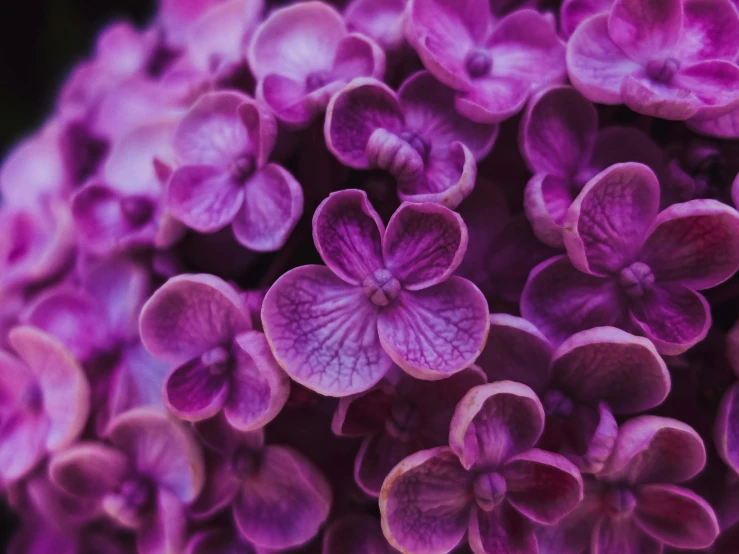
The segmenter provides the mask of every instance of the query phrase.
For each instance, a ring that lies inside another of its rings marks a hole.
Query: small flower
[[[473,363],[484,344],[489,326],[485,299],[475,286],[463,278],[450,276],[462,260],[467,244],[467,230],[459,215],[439,205],[404,203],[391,218],[386,230],[363,191],[346,190],[333,194],[320,205],[314,214],[313,231],[316,246],[327,266],[304,266],[291,270],[277,280],[265,297],[262,314],[264,329],[278,362],[294,380],[324,395],[345,396],[365,391],[380,381],[394,362],[413,376],[433,380],[448,377]]]
[[[325,530],[323,541],[322,554],[345,554],[350,552],[372,554],[397,554],[396,550],[389,545],[383,536],[379,520],[367,515],[346,515],[335,521]]]
[[[475,162],[489,153],[497,135],[497,126],[474,123],[457,114],[453,107],[454,91],[435,80],[428,72],[419,72],[407,79],[396,94],[381,82],[366,78],[354,80],[331,99],[326,115],[325,132],[327,146],[344,165],[360,169],[376,168],[389,171],[396,179],[400,200],[437,202],[453,209],[473,190],[477,171]]]
[[[739,267],[739,212],[715,200],[696,200],[674,205],[659,213],[659,184],[653,171],[637,162],[612,165],[589,182],[569,209],[564,222],[564,241],[568,254],[543,262],[532,271],[521,298],[521,314],[553,341],[558,342],[577,331],[596,326],[610,325],[643,334],[653,342],[661,354],[675,355],[683,352],[704,338],[712,321],[706,300],[696,291],[713,287],[731,277]]]
[[[303,193],[299,184],[290,173],[281,166],[267,162],[276,138],[276,124],[273,117],[259,104],[241,93],[223,91],[203,95],[193,106],[178,126],[174,139],[174,149],[179,166],[171,176],[168,184],[166,205],[173,217],[200,233],[212,233],[230,224],[237,240],[246,247],[258,251],[271,251],[279,249],[285,242],[303,211]]]
[[[438,79],[456,91],[455,108],[464,116],[481,123],[497,123],[514,115],[520,111],[531,94],[543,86],[563,81],[566,74],[564,44],[557,36],[553,25],[545,16],[534,10],[526,9],[515,11],[496,22],[491,13],[489,0],[476,0],[469,2],[459,2],[452,0],[410,0],[408,8],[407,37],[428,70]]]
[[[184,507],[196,498],[203,486],[204,474],[202,454],[195,440],[185,429],[161,412],[150,408],[139,408],[120,415],[111,421],[106,433],[109,443],[81,442],[55,455],[49,464],[49,474],[53,483],[68,494],[97,502],[107,516],[120,525],[136,532],[139,554],[158,554],[162,552],[178,551],[183,547],[186,522]]]
[[[693,117],[708,118],[720,116],[732,110],[739,100],[739,68],[731,62],[739,49],[739,14],[728,0],[617,0],[608,13],[602,13],[583,22],[570,38],[567,48],[567,66],[572,83],[585,97],[594,102],[608,104],[625,104],[636,112],[665,119],[684,120]]]
[[[449,439],[450,447],[440,447],[416,453],[399,463],[385,480],[380,500],[383,530],[391,545],[408,554],[445,553],[452,551],[468,532],[469,546],[477,553],[517,552],[534,554],[538,552],[533,523],[552,525],[576,508],[583,498],[582,479],[575,466],[561,456],[533,448],[544,428],[544,411],[536,395],[525,385],[507,381],[472,388],[459,403],[453,417]]]
[[[375,497],[379,496],[383,481],[392,468],[405,457],[422,449],[445,445],[448,441],[449,425],[456,405],[469,389],[485,382],[485,376],[477,367],[473,366],[440,381],[421,381],[401,373],[394,385],[386,379],[369,391],[340,399],[332,423],[334,433],[341,436],[365,437],[355,459],[354,470],[355,480],[365,493]]]
[[[156,357],[177,365],[164,382],[164,400],[167,407],[180,418],[190,421],[198,421],[212,417],[222,411],[229,423],[237,428],[245,431],[261,427],[274,418],[285,403],[289,394],[289,380],[275,362],[263,334],[251,330],[251,319],[239,295],[231,286],[215,276],[203,274],[199,275],[182,275],[172,278],[153,294],[142,309],[140,321],[141,338],[146,348]]]
[[[296,128],[307,126],[314,117],[325,109],[332,95],[353,78],[364,76],[382,78],[385,68],[385,54],[371,39],[362,35],[348,32],[342,16],[332,7],[322,2],[309,1],[294,4],[274,11],[257,29],[248,50],[249,66],[257,80],[257,97],[268,105],[282,122]]]

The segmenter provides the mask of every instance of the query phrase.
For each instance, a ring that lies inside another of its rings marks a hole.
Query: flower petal
[[[393,215],[388,224],[383,240],[382,249],[386,267],[401,283],[405,290],[417,291],[443,282],[456,270],[466,253],[468,237],[466,225],[458,214],[445,207],[433,204],[404,203]]]
[[[606,276],[613,274],[634,261],[659,208],[659,183],[653,171],[644,165],[636,163],[624,163],[611,166],[589,181],[568,211],[565,221],[564,242],[573,265],[582,271],[594,275]]]
[[[368,200],[366,193],[356,190],[347,190],[333,193],[317,207],[313,217],[313,235],[315,244],[322,258],[332,272],[348,283],[356,285],[361,284],[365,278],[376,270],[384,267],[382,255],[382,237],[385,231],[381,219]]]
[[[378,385],[366,392],[344,397],[340,399],[333,416],[332,423],[332,430],[337,436],[354,437],[359,437],[368,435],[379,429],[381,429],[388,414],[395,397],[394,387],[388,381],[381,381]]]
[[[735,384],[724,394],[715,423],[714,438],[717,450],[723,461],[737,473],[739,474],[739,384]]]
[[[473,88],[468,91],[458,93],[455,102],[455,108],[460,114],[473,121],[485,124],[494,124],[504,121],[521,111],[531,92],[531,84],[524,79],[513,76],[505,76],[501,77],[487,77],[476,80]]]
[[[639,416],[628,421],[620,427],[613,453],[601,475],[610,481],[634,483],[678,483],[691,478],[703,469],[706,459],[706,454],[702,439],[690,426],[673,419],[655,416]]]
[[[730,207],[715,200],[695,200],[670,206],[659,214],[639,256],[652,270],[658,283],[679,283],[692,289],[700,290],[716,286],[730,277],[739,269],[739,213]]]
[[[625,76],[621,84],[621,96],[624,104],[632,110],[642,114],[658,118],[672,120],[685,120],[697,114],[702,104],[701,100],[687,88],[680,83],[679,74],[669,83],[665,83],[651,79],[643,73]],[[685,80],[690,83],[690,79]]]
[[[178,367],[164,380],[164,400],[167,408],[179,418],[188,421],[198,421],[212,417],[221,410],[229,393],[229,381],[227,372],[214,373],[210,364],[203,363],[200,358],[195,358]]]
[[[525,159],[530,170],[535,173],[540,172],[566,177],[573,175],[581,167],[585,165],[592,151],[598,126],[598,116],[594,106],[572,87],[559,85],[545,89],[530,102],[521,120],[520,135],[521,152]]]
[[[471,489],[474,476],[462,467],[457,457],[449,448],[441,447],[419,452],[408,457],[395,467],[384,482],[379,502],[383,532],[392,546],[401,551],[428,554],[451,551],[460,542],[467,528],[471,498]]]
[[[222,454],[216,454],[206,451],[205,456],[206,477],[203,489],[195,500],[188,508],[188,515],[197,521],[207,520],[219,512],[229,507],[238,491],[240,484],[238,478],[230,467],[231,460]]]
[[[379,336],[383,349],[403,370],[418,378],[434,380],[444,378],[465,368],[474,362],[484,346],[489,327],[487,302],[481,292],[470,282],[460,277],[453,276],[442,283],[420,291],[402,291],[395,301],[380,312],[377,320]]]
[[[346,515],[335,521],[329,526],[324,534],[322,554],[345,554],[350,552],[354,554],[393,554],[397,552],[388,544],[383,535],[379,521],[371,516],[363,515]]]
[[[618,432],[618,425],[614,416],[605,402],[599,402],[595,409],[585,405],[576,405],[572,414],[564,420],[565,436],[560,448],[559,452],[576,465],[582,474],[588,473],[597,474],[602,470],[613,450]],[[548,424],[555,422],[555,418],[549,418]],[[546,438],[549,427],[545,431]]]
[[[495,469],[501,467],[509,458],[533,448],[544,430],[544,410],[537,396],[528,386],[511,381],[499,381],[495,383],[482,385],[472,388],[458,404],[451,422],[449,437],[450,447],[459,457],[464,468],[476,468]]]
[[[296,451],[283,446],[269,446],[265,448],[258,476],[243,481],[233,505],[233,516],[240,534],[255,545],[271,549],[283,549],[298,546],[312,539],[327,518],[331,505],[331,489],[323,476],[309,461]]]
[[[687,126],[692,130],[700,134],[720,138],[726,138],[730,139],[739,138],[739,107],[725,115],[719,117],[706,119],[704,118],[695,118],[691,119],[686,122]],[[734,206],[739,205],[739,193],[735,193],[734,197]],[[735,185],[734,190],[738,189]]]
[[[350,29],[355,29],[376,41],[385,51],[396,51],[404,45],[405,39],[403,26],[405,22],[404,13],[406,5],[405,0],[354,0],[345,7],[344,18]]]
[[[724,60],[710,60],[699,62],[684,68],[674,77],[677,85],[691,92],[699,102],[696,115],[703,118],[718,117],[730,112],[739,105],[739,94],[736,90],[739,86],[739,68],[734,63]]]
[[[559,16],[561,29],[564,36],[568,38],[572,35],[579,25],[591,16],[609,11],[612,5],[612,0],[564,0],[560,7]]]
[[[182,275],[172,278],[153,294],[141,310],[140,327],[142,340],[147,349],[156,357],[175,363],[182,363],[202,354],[214,347],[228,345],[237,334],[251,328],[249,316],[246,312],[243,303],[234,289],[224,281],[212,275],[202,274],[198,275]]]
[[[4,487],[17,481],[27,474],[42,460],[47,450],[45,444],[47,438],[49,426],[48,419],[41,415],[28,415],[21,413],[6,413],[0,433],[0,478]]]
[[[596,134],[595,144],[588,167],[601,171],[614,164],[626,162],[638,162],[648,166],[657,174],[660,172],[664,156],[660,147],[652,141],[648,135],[637,129],[629,127],[612,126],[601,130]]]
[[[101,500],[104,495],[114,490],[128,474],[131,469],[127,458],[121,451],[103,444],[90,442],[81,442],[54,455],[49,464],[49,477],[53,484],[67,493],[77,497],[83,497]]]
[[[334,58],[331,72],[337,83],[350,81],[356,78],[365,77],[374,77],[381,80],[384,76],[386,64],[385,53],[383,49],[367,36],[359,33],[350,33],[339,42]]]
[[[553,380],[564,394],[580,402],[593,405],[604,400],[615,414],[630,413],[643,411],[657,406],[665,399],[670,389],[670,376],[665,364],[650,341],[611,327],[600,327],[576,333],[559,346],[553,357],[552,366]]]
[[[639,525],[653,537],[671,547],[696,549],[705,548],[711,545],[719,533],[719,525],[713,510],[705,500],[691,491],[683,488],[669,485],[647,485],[637,488],[636,493],[637,504],[634,516]]]
[[[477,554],[486,554],[490,553],[499,554],[536,554],[538,549],[533,526],[527,519],[508,504],[504,502],[488,513],[475,508],[470,511],[469,536],[470,548]]]
[[[220,554],[261,554],[255,547],[234,534],[231,529],[214,528],[192,534],[184,554],[212,554],[216,552]]]
[[[159,554],[165,552],[181,552],[185,545],[187,528],[187,521],[181,501],[177,496],[167,489],[161,487],[157,490],[156,501],[156,508],[152,516],[144,518],[142,526],[137,530],[137,547],[139,554]]]
[[[374,497],[379,497],[384,480],[390,473],[393,468],[405,458],[418,451],[422,448],[421,442],[417,440],[401,441],[388,434],[383,429],[364,439],[356,457],[354,467],[354,477],[357,484],[367,495]]]
[[[681,40],[679,45],[681,58],[692,61],[717,59],[731,60],[739,50],[739,15],[729,2],[718,0],[690,0],[683,3],[684,15]]]
[[[631,518],[611,518],[603,515],[596,524],[592,532],[590,550],[591,554],[662,554],[662,544],[640,529],[637,523]]]
[[[262,313],[262,320],[267,338],[278,362],[294,380],[324,395],[343,396],[367,390],[379,381],[390,368],[392,363],[381,347],[377,329],[377,309],[368,299],[360,287],[348,285],[323,266],[304,266],[289,271],[277,280],[265,297]]]
[[[670,50],[675,46],[680,38],[683,19],[683,2],[679,0],[616,0],[610,12],[608,23],[609,34],[613,41],[632,59],[645,62]]]
[[[538,239],[550,246],[561,249],[564,245],[563,238],[563,226],[567,211],[576,198],[576,193],[569,179],[544,173],[537,173],[527,183],[524,195],[524,208],[527,217]]]

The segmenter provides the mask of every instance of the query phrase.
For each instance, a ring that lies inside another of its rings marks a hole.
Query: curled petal
[[[424,162],[422,157],[416,149],[397,135],[379,127],[372,133],[367,142],[366,152],[367,166],[384,170],[392,174],[395,178],[404,188],[408,188],[410,183],[413,183],[421,178],[424,170]]]
[[[739,384],[735,384],[726,392],[721,402],[718,414],[716,418],[714,436],[716,447],[723,461],[737,473],[739,474]]]
[[[571,435],[565,438],[559,452],[576,465],[582,474],[588,473],[597,474],[602,470],[613,450],[618,432],[618,425],[614,416],[605,402],[600,402],[596,409],[581,405],[576,407],[565,428]]]
[[[49,477],[54,484],[69,494],[76,496],[101,500],[103,496],[117,487],[128,474],[131,469],[128,460],[124,454],[120,451],[100,443],[82,442],[52,456],[49,466]]]
[[[543,173],[537,173],[527,183],[524,195],[524,210],[537,238],[546,244],[555,248],[560,248],[564,247],[563,236],[563,226],[567,211],[576,198],[575,190],[568,179],[554,175]]]
[[[198,421],[212,417],[220,411],[229,393],[229,380],[226,372],[216,373],[212,371],[211,365],[203,363],[200,358],[195,358],[174,369],[164,382],[164,400],[168,409],[181,419],[189,421]]]
[[[418,451],[422,448],[421,442],[417,440],[400,441],[382,430],[364,440],[357,454],[354,466],[354,475],[357,485],[367,494],[374,497],[379,497],[383,482],[392,469],[405,458]]]

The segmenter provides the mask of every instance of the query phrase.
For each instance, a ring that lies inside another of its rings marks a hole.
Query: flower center
[[[209,367],[211,374],[216,375],[222,374],[230,369],[232,361],[232,357],[229,351],[225,348],[221,346],[217,346],[207,351],[201,356],[200,360],[203,366]]]
[[[366,295],[375,305],[383,307],[391,303],[399,294],[401,286],[398,280],[386,269],[378,269],[371,275],[366,278],[363,283],[363,288]]]
[[[651,80],[662,83],[670,83],[680,67],[680,62],[674,58],[665,58],[667,59],[650,60],[646,66],[646,74]]]
[[[407,143],[418,152],[421,157],[426,161],[429,149],[429,143],[417,132],[410,129],[406,129],[400,133],[399,138]]]
[[[613,518],[621,518],[630,516],[633,512],[636,506],[636,500],[633,494],[630,490],[622,488],[610,488],[602,495],[602,500],[605,511]]]
[[[542,398],[542,404],[547,416],[556,417],[566,417],[572,414],[574,407],[572,400],[559,390],[553,389],[545,393]]]
[[[333,80],[332,76],[329,71],[321,70],[323,71],[318,71],[309,73],[306,78],[305,84],[306,88],[309,93],[323,87],[329,83]]]
[[[402,441],[406,441],[412,438],[421,421],[418,411],[414,405],[404,400],[401,400],[392,405],[390,412],[390,416],[386,421],[386,430],[392,436]]]
[[[141,227],[150,220],[154,210],[154,206],[150,199],[144,196],[138,195],[123,197],[120,202],[120,207],[123,214],[130,224],[135,228]]]
[[[465,60],[465,66],[469,75],[474,79],[483,77],[489,74],[492,67],[492,58],[489,52],[483,49],[476,48],[469,51]]]
[[[254,476],[260,466],[258,453],[244,446],[240,446],[233,454],[231,460],[231,469],[235,475],[241,479],[245,479]]]
[[[499,474],[494,472],[480,474],[476,478],[473,485],[473,490],[476,502],[481,509],[486,512],[490,512],[504,500],[507,489],[505,479]]]
[[[238,183],[243,185],[252,175],[256,168],[254,157],[250,154],[242,154],[233,160],[230,167],[230,172],[233,179]]]
[[[629,266],[621,270],[619,277],[619,281],[622,289],[628,296],[635,297],[641,297],[653,287],[655,281],[655,277],[648,265],[638,261],[633,263]]]

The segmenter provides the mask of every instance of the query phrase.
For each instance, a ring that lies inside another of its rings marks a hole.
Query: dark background
[[[92,51],[98,30],[107,22],[117,19],[127,19],[139,25],[143,25],[154,11],[156,0],[12,0],[3,3],[0,22],[0,157],[4,157],[8,150],[20,137],[31,132],[41,124],[52,108],[55,96],[67,73],[74,64]]]

